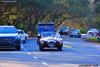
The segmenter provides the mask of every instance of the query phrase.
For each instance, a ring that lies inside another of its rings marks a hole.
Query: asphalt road
[[[0,67],[75,67],[79,64],[91,64],[98,65],[96,64],[100,65],[100,46],[99,46],[100,44],[92,43],[90,43],[83,41],[79,38],[72,38],[64,36],[62,36],[63,38],[64,43],[63,48],[64,49],[60,52],[55,50],[51,51],[52,50],[46,51],[41,51],[43,52],[39,51],[39,50],[38,46],[36,42],[36,38],[34,38],[27,40],[28,41],[24,44],[21,44],[21,49],[22,47],[21,51],[5,50],[0,50]],[[72,66],[71,66],[67,64],[77,64]]]

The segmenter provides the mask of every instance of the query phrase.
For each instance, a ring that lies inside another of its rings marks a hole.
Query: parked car
[[[39,47],[40,51],[44,50],[46,48],[55,48],[59,51],[62,51],[63,40],[62,39],[60,36],[60,34],[55,32],[42,32],[41,35],[41,37],[39,41]]]
[[[65,26],[62,26],[59,31],[60,35],[68,35],[69,33],[69,27]]]
[[[95,38],[98,34],[100,32],[96,29],[94,28],[89,30],[88,30],[87,34],[90,36],[95,36]]]
[[[70,37],[75,37],[73,36],[81,38],[81,34],[79,29],[72,29],[70,32]]]
[[[7,49],[11,48],[9,49],[13,48],[17,50],[20,50],[21,49],[20,40],[19,36],[15,27],[13,26],[0,26],[0,49]]]
[[[25,43],[28,38],[28,34],[23,31],[25,30],[17,29],[18,34],[20,38],[21,42]]]

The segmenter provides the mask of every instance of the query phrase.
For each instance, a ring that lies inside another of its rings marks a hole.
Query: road
[[[40,52],[38,46],[36,42],[36,38],[34,38],[27,40],[28,41],[24,44],[21,44],[21,49],[22,47],[21,51],[3,50],[0,51],[0,67],[75,67],[79,65],[77,64],[91,64],[98,65],[96,64],[100,65],[100,48],[99,44],[94,43],[90,43],[86,42],[79,38],[72,38],[63,36],[64,45],[63,46],[63,51],[60,52],[55,50],[51,51],[52,50],[46,51],[44,51]],[[77,65],[72,65],[74,64],[75,64]],[[70,63],[71,65],[69,65]]]

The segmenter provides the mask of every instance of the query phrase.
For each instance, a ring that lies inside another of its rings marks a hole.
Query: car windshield
[[[67,30],[69,28],[65,26],[60,29],[62,30]]]
[[[12,27],[0,27],[0,33],[1,33],[5,34],[4,33],[6,34],[9,33],[7,34],[12,33],[16,33],[16,28]]]
[[[75,29],[71,31],[75,32],[79,32],[81,31],[77,29]]]
[[[20,34],[23,34],[25,32],[21,31],[17,31],[19,35]]]
[[[44,32],[40,35],[42,35],[42,37],[47,37],[51,36],[55,37],[56,35],[56,33],[54,32]]]

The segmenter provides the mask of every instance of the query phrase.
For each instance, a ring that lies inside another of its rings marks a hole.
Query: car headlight
[[[64,42],[61,40],[59,40],[59,43],[62,44]]]
[[[59,38],[58,40],[61,45],[63,42],[62,38]]]
[[[43,44],[44,44],[44,40],[40,40],[40,43]]]

